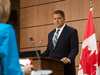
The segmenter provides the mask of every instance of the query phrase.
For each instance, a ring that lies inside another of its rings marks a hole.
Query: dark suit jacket
[[[77,30],[73,28],[66,25],[63,30],[57,42],[55,49],[53,49],[53,45],[52,40],[54,33],[56,30],[57,29],[55,29],[49,33],[48,37],[48,41],[47,50],[42,53],[41,56],[48,57],[50,57],[58,59],[63,59],[61,58],[66,57],[70,59],[71,60],[71,64],[68,64],[64,66],[64,75],[76,75],[75,66],[75,58],[78,53],[78,37]]]

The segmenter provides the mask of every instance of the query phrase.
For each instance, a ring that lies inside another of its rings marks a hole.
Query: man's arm
[[[67,58],[68,58],[72,61],[70,62],[73,62],[75,58],[78,53],[79,49],[79,45],[78,34],[77,30],[73,30],[75,31],[71,34],[70,44],[70,48],[71,50]]]
[[[78,37],[77,30],[73,30],[75,31],[71,34],[70,41],[70,48],[71,50],[68,56],[61,59],[61,61],[65,63],[65,64],[69,63],[73,63],[77,54],[78,54],[79,48],[78,44],[79,45]]]

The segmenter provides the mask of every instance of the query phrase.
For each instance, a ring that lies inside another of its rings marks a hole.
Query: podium
[[[64,66],[63,62],[62,62],[59,60],[53,58],[47,57],[40,57],[40,62],[42,71],[43,70],[52,70],[53,72],[53,74],[51,75],[64,75]],[[29,59],[32,59],[32,65],[33,65],[35,70],[39,70],[39,68],[38,57],[29,57]]]

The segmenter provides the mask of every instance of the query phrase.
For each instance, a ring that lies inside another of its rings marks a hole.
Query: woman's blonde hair
[[[10,8],[11,4],[10,6],[10,0],[0,0],[0,23],[6,23],[8,21],[10,14]]]

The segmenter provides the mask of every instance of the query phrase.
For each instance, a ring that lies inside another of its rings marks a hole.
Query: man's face
[[[53,16],[53,20],[54,24],[58,29],[62,27],[63,26],[65,21],[65,17],[62,17],[61,14],[54,14]]]

